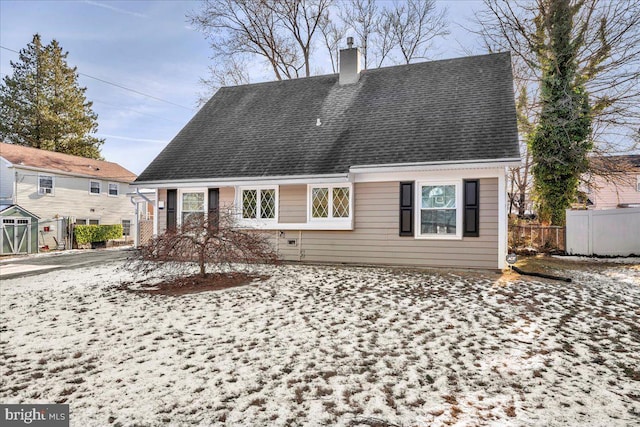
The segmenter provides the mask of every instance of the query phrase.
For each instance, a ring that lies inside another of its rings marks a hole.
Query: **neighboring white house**
[[[65,242],[67,223],[86,224],[123,224],[125,236],[131,235],[135,218],[135,208],[127,194],[130,190],[129,184],[135,180],[136,175],[116,163],[86,158],[11,144],[0,143],[0,206],[5,207],[13,205],[19,206],[39,217],[38,242],[39,247],[47,246],[53,248]]]

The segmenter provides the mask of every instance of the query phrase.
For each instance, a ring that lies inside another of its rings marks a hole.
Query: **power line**
[[[169,119],[159,116],[137,110],[136,109],[110,103],[99,99],[93,98],[90,102],[101,104],[121,110],[126,110],[134,112],[138,114],[147,116],[171,122],[178,124],[184,125],[184,122],[176,121],[178,120]]]
[[[195,109],[179,104],[151,95],[144,93],[134,89],[96,77],[83,73],[78,72],[78,76],[79,75],[99,81],[103,83],[111,85],[130,92],[134,93],[153,99],[157,101],[162,102],[169,104],[192,111]],[[15,53],[20,54],[20,52],[0,45],[0,48]]]

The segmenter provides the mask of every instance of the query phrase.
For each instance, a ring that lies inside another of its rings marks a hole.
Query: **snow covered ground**
[[[72,426],[115,425],[430,425],[590,425],[623,426],[640,424],[640,264],[599,264],[570,271],[573,283],[465,272],[434,272],[346,267],[306,266],[265,267],[259,272],[272,276],[266,281],[234,289],[172,297],[129,293],[115,288],[131,275],[111,265],[4,280],[0,283],[0,403],[69,403]]]

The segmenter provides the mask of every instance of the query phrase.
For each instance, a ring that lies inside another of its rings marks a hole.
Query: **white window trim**
[[[49,196],[54,196],[55,194],[55,177],[54,175],[42,174],[38,174],[38,184],[37,182],[38,188],[38,195]],[[50,177],[52,181],[51,193],[41,192],[40,181],[41,177]]]
[[[236,199],[235,204],[237,211],[237,220],[239,225],[256,227],[277,224],[279,220],[279,185],[262,185],[260,186],[246,186],[236,187]],[[275,213],[274,218],[260,218],[261,212],[261,194],[260,190],[275,190]],[[256,218],[243,218],[243,190],[256,190],[257,194],[256,205],[257,205]]]
[[[349,224],[351,230],[354,214],[354,200],[353,183],[332,183],[330,184],[308,184],[307,189],[307,223],[310,224],[323,225],[322,228],[330,227],[334,225],[343,227]],[[314,188],[329,188],[329,200],[330,204],[329,209],[329,217],[325,218],[317,218],[312,216],[312,194]],[[349,188],[349,216],[347,217],[333,218],[333,188],[344,188]]]
[[[636,180],[636,191],[639,192],[640,192],[640,175],[637,175],[636,178],[637,182]]]
[[[123,227],[123,237],[131,237],[133,233],[132,232],[134,225],[134,221],[133,221],[130,219],[121,219],[121,222],[120,222]],[[129,230],[129,234],[124,234],[124,222],[127,221],[128,221],[129,225],[128,224]]]
[[[439,180],[416,181],[415,202],[416,209],[415,214],[415,239],[436,240],[462,240],[463,223],[462,225],[463,217],[462,180],[460,179],[443,181]],[[435,185],[454,185],[456,193],[456,235],[430,234],[421,234],[421,222],[422,186],[432,186]]]
[[[120,190],[119,183],[113,182],[109,182],[107,186],[107,195],[110,197],[118,197],[120,194]],[[116,194],[114,195],[110,194],[110,187],[111,185],[115,185],[116,187]]]
[[[183,194],[188,193],[202,193],[204,197],[203,204],[203,212],[205,215],[208,211],[208,203],[207,190],[202,188],[187,188],[183,189],[178,189],[178,209],[177,216],[176,220],[178,225],[182,225],[183,209]]]
[[[102,192],[102,182],[99,180],[89,180],[89,188],[88,190],[90,195],[97,196],[99,196]],[[98,193],[94,193],[91,191],[92,187],[92,185],[91,184],[95,182],[97,182],[99,191]]]

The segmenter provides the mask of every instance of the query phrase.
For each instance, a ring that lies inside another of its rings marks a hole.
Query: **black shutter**
[[[209,225],[213,227],[217,228],[219,223],[219,188],[209,188],[208,193],[208,217]]]
[[[464,237],[479,237],[479,180],[464,180]]]
[[[400,201],[399,234],[401,236],[414,236],[414,210],[413,206],[414,202],[414,182],[400,182]]]
[[[166,213],[167,217],[167,229],[175,229],[177,226],[177,189],[168,189],[167,192]]]

